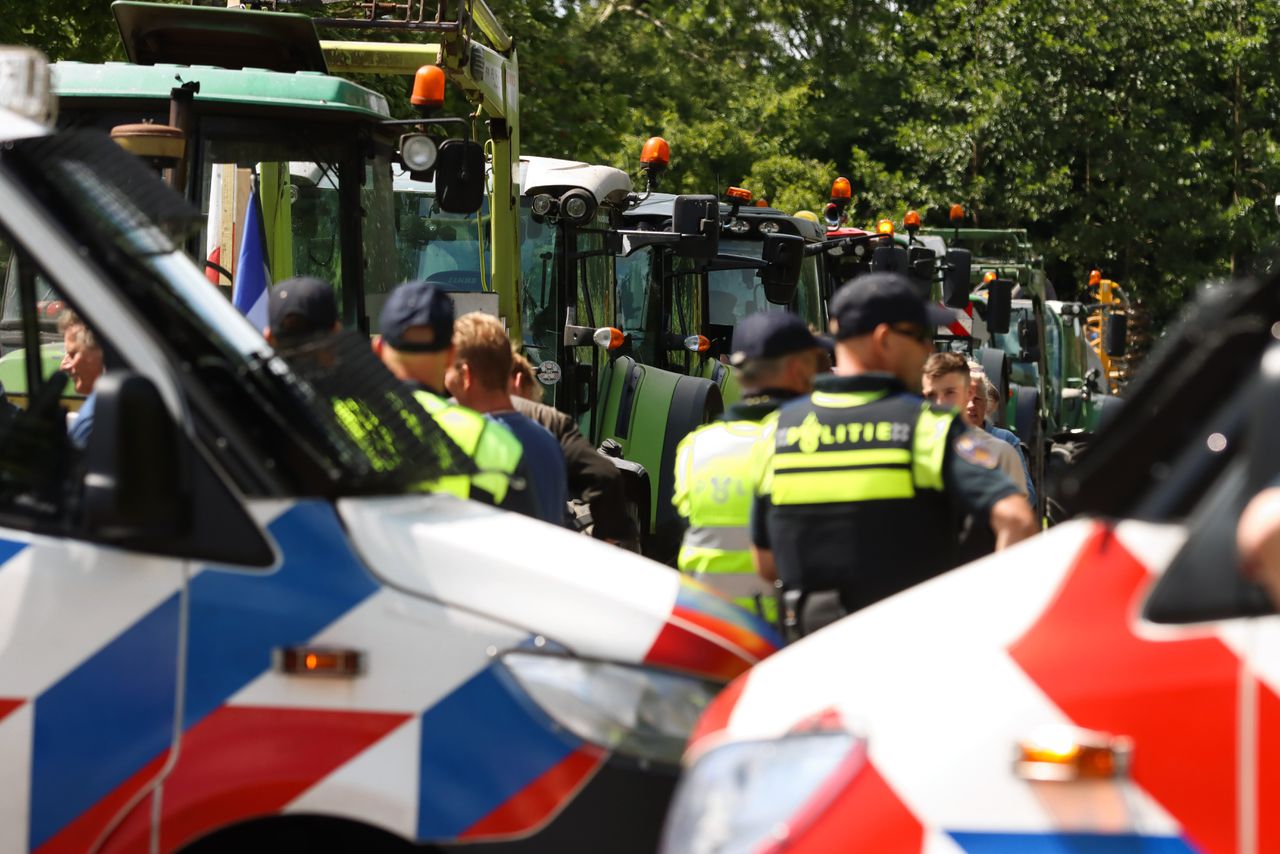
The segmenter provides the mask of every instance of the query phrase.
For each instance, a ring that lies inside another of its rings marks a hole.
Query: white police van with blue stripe
[[[768,628],[657,564],[554,527],[447,496],[407,494],[404,484],[439,471],[445,447],[389,427],[403,465],[391,468],[339,422],[332,400],[343,398],[348,413],[406,405],[353,338],[293,359],[276,354],[180,251],[194,214],[142,164],[98,133],[52,133],[47,65],[33,50],[0,49],[0,276],[14,285],[0,324],[6,336],[0,367],[21,392],[0,413],[0,851],[251,851],[262,845],[319,850],[400,850],[425,842],[563,850],[652,849],[683,744],[698,713],[718,687],[775,648]],[[70,307],[94,330],[106,354],[89,445],[80,452],[66,438],[66,377],[58,371],[55,319]],[[336,361],[355,372],[324,374]]]

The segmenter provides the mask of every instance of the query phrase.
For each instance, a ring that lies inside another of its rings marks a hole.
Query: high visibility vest
[[[940,412],[907,396],[886,397],[885,392],[817,392],[812,393],[809,407],[793,407],[766,422],[763,447],[771,451],[761,473],[760,491],[770,495],[773,506],[848,503],[894,499],[913,499],[922,492],[941,492],[944,488],[943,465],[947,448],[946,438],[957,413],[953,411]]]
[[[713,423],[699,428],[684,438],[677,448],[673,504],[688,524],[677,559],[678,568],[753,612],[757,594],[764,607],[763,616],[771,619],[776,610],[773,588],[756,574],[750,550],[749,522],[755,487],[752,450],[764,431],[762,422],[740,420]]]
[[[783,408],[767,424],[760,445],[759,493],[769,497],[767,526],[779,576],[787,586],[805,591],[838,590],[851,601],[858,601],[862,590],[871,602],[883,597],[877,592],[901,589],[949,568],[955,557],[955,513],[946,491],[944,467],[956,411],[939,411],[916,395],[880,389],[861,391],[816,391],[807,399]]]
[[[446,492],[465,499],[488,497],[494,505],[501,505],[508,494],[512,477],[516,472],[523,456],[523,446],[507,426],[468,408],[455,404],[425,390],[416,390],[413,395],[437,423],[475,464],[478,472],[471,475],[449,475],[418,485],[422,491]]]

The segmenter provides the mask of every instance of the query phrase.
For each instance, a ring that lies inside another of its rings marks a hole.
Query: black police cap
[[[451,346],[455,314],[453,303],[447,293],[424,281],[413,281],[396,286],[384,304],[380,316],[380,332],[384,341],[395,349],[407,352],[439,352]],[[414,340],[405,340],[408,329],[420,327],[430,331],[429,335],[414,336]]]
[[[338,320],[338,310],[332,287],[325,281],[311,277],[299,277],[282,280],[271,289],[268,304],[269,329],[276,340],[297,339],[330,332]]]
[[[955,320],[954,312],[922,300],[909,279],[900,273],[878,272],[864,275],[849,281],[838,290],[830,302],[829,309],[836,340],[841,340],[869,333],[881,324],[910,323],[926,328],[949,323]]]
[[[754,313],[740,320],[734,329],[730,359],[731,365],[738,366],[752,360],[776,358],[809,350],[821,349],[822,345],[808,328],[801,318],[794,314],[784,311]]]

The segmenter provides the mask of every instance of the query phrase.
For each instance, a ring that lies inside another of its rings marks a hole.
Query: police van
[[[934,579],[844,619],[764,662],[726,688],[703,717],[686,755],[688,767],[672,808],[664,852],[781,851],[795,852],[1260,852],[1280,849],[1280,623],[1262,589],[1242,574],[1236,551],[1236,525],[1247,499],[1280,476],[1280,448],[1273,436],[1280,419],[1280,280],[1273,274],[1210,288],[1148,358],[1142,375],[1126,388],[1125,405],[1061,485],[1079,516],[1013,548]]]
[[[86,130],[53,134],[47,65],[34,50],[0,50],[0,265],[20,298],[5,315],[7,356],[26,377],[24,405],[0,407],[0,851],[253,851],[265,845],[316,850],[408,850],[417,843],[510,845],[529,850],[652,850],[682,749],[696,716],[722,685],[775,648],[769,628],[658,564],[551,526],[442,495],[411,494],[406,486],[445,473],[449,447],[438,435],[395,433],[401,466],[391,468],[352,438],[339,413],[371,412],[380,430],[411,404],[353,335],[312,354],[276,354],[178,249],[198,214],[104,135]],[[105,355],[88,446],[80,452],[66,439],[65,376],[41,355],[52,305],[74,309],[94,331]]]

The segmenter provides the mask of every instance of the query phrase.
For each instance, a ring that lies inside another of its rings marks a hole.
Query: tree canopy
[[[643,139],[658,133],[670,141],[674,160],[665,187],[684,192],[721,192],[730,184],[746,187],[784,210],[821,209],[832,179],[843,174],[853,181],[856,224],[918,208],[929,222],[943,224],[950,204],[964,203],[974,225],[1029,228],[1060,292],[1076,292],[1094,266],[1128,287],[1159,317],[1169,314],[1199,281],[1240,272],[1280,229],[1272,203],[1280,186],[1278,135],[1280,0],[1202,0],[1153,4],[1137,0],[611,0],[493,0],[492,5],[518,41],[524,151],[615,165],[635,173]],[[44,0],[0,21],[0,42],[34,44],[56,59],[120,59],[107,0]]]

